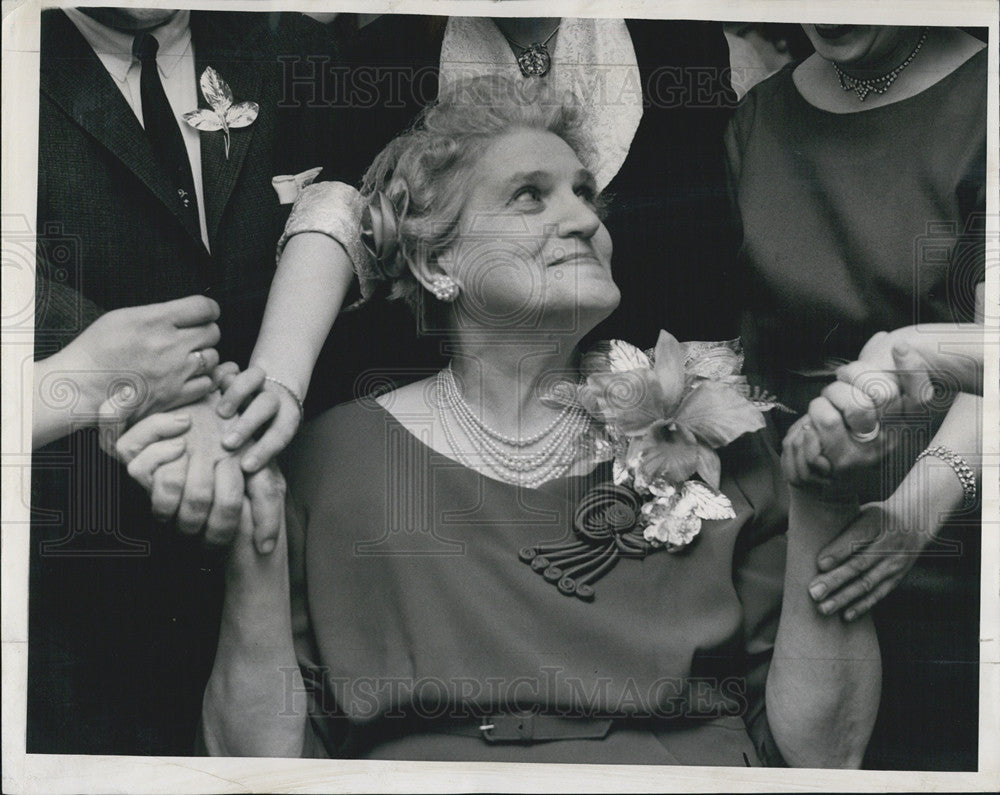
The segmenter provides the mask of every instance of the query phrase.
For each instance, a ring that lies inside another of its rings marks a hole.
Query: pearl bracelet
[[[975,474],[964,459],[943,445],[938,445],[924,449],[917,457],[916,461],[929,456],[933,456],[942,460],[951,466],[962,485],[964,497],[964,507],[968,507],[975,503],[977,492]]]
[[[273,383],[283,389],[292,397],[296,404],[300,414],[300,420],[304,419],[304,407],[303,402],[292,388],[276,378],[269,376],[265,376],[265,381]]]

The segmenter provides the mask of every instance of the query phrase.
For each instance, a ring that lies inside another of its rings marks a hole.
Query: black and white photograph
[[[1000,265],[997,4],[974,0],[935,9],[919,2],[432,2],[110,0],[102,5],[3,0],[3,788],[5,792],[708,791],[994,791],[1000,787],[1000,413]]]

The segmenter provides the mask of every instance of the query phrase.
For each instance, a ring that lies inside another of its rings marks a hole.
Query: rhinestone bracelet
[[[938,445],[924,449],[917,457],[916,461],[928,456],[933,456],[947,463],[953,469],[963,488],[964,500],[964,507],[968,507],[975,503],[977,492],[975,474],[964,459],[943,445]]]
[[[304,407],[303,402],[292,388],[276,378],[269,376],[265,376],[265,381],[273,383],[283,389],[292,397],[296,404],[300,414],[300,420],[304,419]]]

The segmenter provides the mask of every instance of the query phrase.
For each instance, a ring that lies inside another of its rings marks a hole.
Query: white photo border
[[[2,566],[2,720],[3,791],[20,793],[81,792],[416,792],[553,791],[647,792],[792,791],[995,791],[1000,788],[1000,532],[1000,422],[997,387],[1000,377],[1000,264],[996,260],[1000,237],[998,79],[999,7],[994,0],[879,0],[801,0],[505,0],[219,0],[215,2],[175,0],[88,0],[85,5],[98,5],[268,11],[461,14],[466,15],[638,17],[776,22],[864,22],[877,24],[940,24],[985,27],[989,29],[987,261],[982,565],[979,772],[961,773],[587,765],[413,763],[354,760],[314,760],[25,755],[27,659],[28,485],[30,475],[31,333],[11,334],[6,319],[32,307],[32,282],[8,268],[8,251],[4,250],[2,367],[2,529],[0,547]],[[3,0],[2,163],[3,233],[32,232],[35,218],[38,121],[40,0]],[[48,1],[44,7],[81,5]]]

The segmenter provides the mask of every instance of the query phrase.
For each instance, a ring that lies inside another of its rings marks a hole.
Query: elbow
[[[879,701],[878,688],[860,688],[865,691],[863,698],[851,703],[851,699],[826,700],[821,705],[813,704],[811,709],[801,710],[807,699],[800,693],[797,698],[783,699],[770,693],[766,696],[768,720],[775,743],[785,762],[791,767],[841,769],[857,769],[861,767],[873,729]]]
[[[307,721],[304,714],[295,713],[287,715],[255,707],[234,710],[231,705],[238,702],[237,697],[210,682],[203,698],[201,723],[199,729],[198,747],[200,752],[208,756],[235,757],[301,758],[308,755]]]
[[[853,738],[844,738],[839,741],[834,740],[827,744],[812,744],[807,747],[799,740],[790,738],[786,741],[775,738],[778,747],[788,767],[826,769],[860,769],[867,746],[867,735],[860,742]]]

